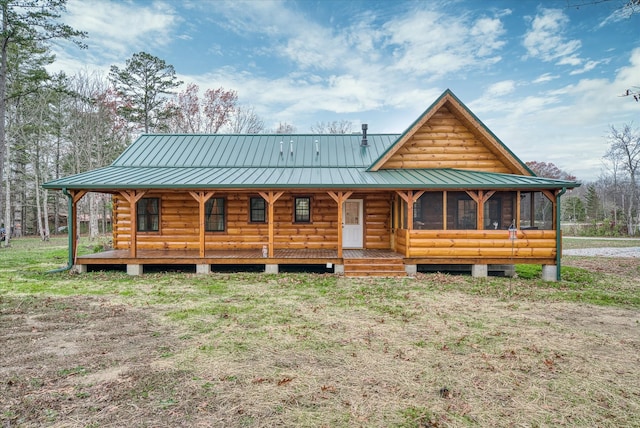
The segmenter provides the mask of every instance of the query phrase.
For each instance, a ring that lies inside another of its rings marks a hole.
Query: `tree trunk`
[[[90,241],[94,241],[99,235],[98,224],[98,209],[96,201],[96,195],[93,191],[88,194],[89,198],[89,237]]]
[[[45,189],[43,191],[43,195],[42,199],[43,203],[43,214],[44,226],[45,240],[48,241],[50,237],[49,217],[48,202],[48,191],[49,190]]]
[[[5,247],[10,247],[10,241],[12,233],[11,214],[11,210],[10,195],[11,197],[10,188],[10,182],[9,178],[10,174],[6,172],[5,177],[5,215]],[[7,144],[6,149],[8,159],[9,157],[9,147]],[[4,117],[0,121],[4,122]]]
[[[35,198],[36,210],[37,226],[38,232],[42,240],[44,241],[48,240],[48,236],[46,236],[43,226],[42,211],[41,206],[39,184],[39,175],[36,171],[35,178]]]
[[[7,63],[7,45],[9,41],[8,36],[8,20],[7,11],[8,7],[6,2],[0,2],[1,11],[3,16],[2,25],[2,35],[4,35],[0,49],[0,195],[2,192],[2,180],[5,168],[5,160],[6,134],[6,101]],[[6,244],[9,244],[8,236],[10,235],[9,222],[9,215],[4,219],[7,226],[7,239]],[[0,212],[2,212],[2,198],[0,198]],[[8,197],[5,201],[7,206],[10,205]],[[7,160],[8,158],[8,147],[7,149]],[[8,214],[10,212],[5,209]]]

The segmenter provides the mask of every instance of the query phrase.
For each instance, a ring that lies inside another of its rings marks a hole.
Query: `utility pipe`
[[[561,225],[561,197],[567,190],[564,186],[561,191],[557,194],[556,199],[556,253],[556,280],[559,281],[561,280],[561,250],[562,246]]]

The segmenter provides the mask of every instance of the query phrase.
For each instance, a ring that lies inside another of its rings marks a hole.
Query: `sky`
[[[623,0],[439,0],[418,1],[346,0],[251,1],[193,0],[69,0],[63,22],[88,33],[86,50],[61,41],[52,48],[57,58],[50,71],[107,73],[111,65],[122,67],[134,53],[144,51],[173,65],[180,80],[199,85],[201,90],[223,87],[237,91],[240,104],[253,107],[270,130],[282,123],[292,124],[298,133],[309,133],[317,123],[350,120],[356,132],[367,122],[369,133],[403,133],[446,89],[450,89],[488,128],[523,161],[551,162],[585,182],[597,180],[604,170],[603,157],[607,150],[610,126],[640,128],[640,103],[621,95],[628,89],[640,90],[640,12],[628,15],[619,12]]]

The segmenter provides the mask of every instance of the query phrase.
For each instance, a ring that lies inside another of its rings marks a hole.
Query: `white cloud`
[[[567,40],[563,34],[567,25],[569,20],[565,13],[559,9],[542,9],[540,13],[534,17],[531,23],[531,27],[524,36],[523,44],[527,51],[527,56],[540,59],[546,62],[556,62],[560,64],[575,65],[579,65],[581,61],[577,53],[581,46],[580,40]]]
[[[560,76],[552,74],[553,73],[544,73],[532,82],[533,83],[543,83],[551,81],[559,78]]]
[[[138,49],[164,45],[171,40],[170,33],[175,27],[179,19],[171,5],[158,1],[146,6],[130,3],[106,0],[96,1],[71,0],[66,7],[68,13],[65,17],[65,22],[77,30],[87,31],[89,36],[87,42],[94,47],[98,46],[112,55],[129,53],[134,49]]]
[[[598,61],[587,61],[582,68],[575,70],[571,71],[569,75],[574,75],[581,74],[585,73],[595,68],[600,62]]]
[[[516,86],[515,81],[511,80],[507,80],[492,84],[486,91],[486,96],[493,97],[498,96],[502,96],[507,95],[514,92]]]
[[[501,38],[505,32],[500,19],[483,17],[474,21],[468,16],[463,14],[458,16],[449,15],[433,10],[418,10],[412,11],[405,16],[391,20],[383,25],[388,47],[392,50],[395,61],[393,68],[408,74],[414,73],[432,80],[439,78],[446,74],[470,69],[472,67],[481,67],[501,61],[496,52],[506,43]]]

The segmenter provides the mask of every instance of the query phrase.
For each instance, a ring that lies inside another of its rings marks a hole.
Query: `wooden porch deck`
[[[262,257],[262,250],[209,250],[205,252],[205,257],[200,257],[198,250],[142,250],[138,249],[136,258],[131,258],[129,250],[114,250],[78,256],[75,264],[86,265],[153,264],[289,264],[324,264],[328,263],[341,264],[347,259],[374,259],[403,260],[403,255],[390,250],[354,249],[343,249],[343,257],[339,259],[337,250],[280,249],[274,249],[274,257]]]

